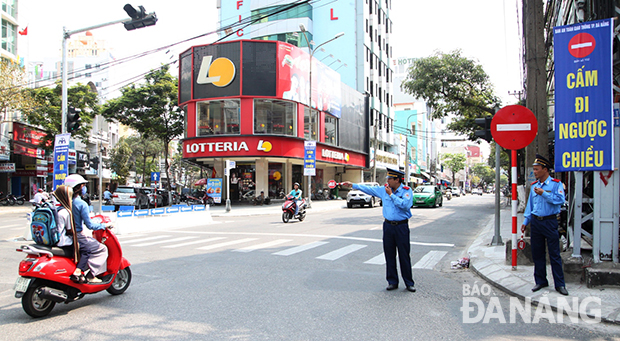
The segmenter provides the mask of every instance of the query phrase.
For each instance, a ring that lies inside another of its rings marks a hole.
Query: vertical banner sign
[[[70,138],[71,134],[67,133],[68,134],[59,134],[55,136],[54,152],[53,171],[53,190],[55,190],[59,185],[63,185],[65,179],[68,175],[68,155]]]
[[[613,126],[612,54],[613,38],[613,19],[595,21],[554,28],[555,90],[555,170],[559,172],[572,171],[605,171],[614,169]]]
[[[214,199],[214,203],[222,203],[222,191],[223,179],[221,178],[209,178],[207,181],[207,186],[206,191],[208,196]]]
[[[316,161],[316,141],[305,141],[304,144],[305,149],[304,168],[304,176],[315,176],[316,174],[315,159]]]

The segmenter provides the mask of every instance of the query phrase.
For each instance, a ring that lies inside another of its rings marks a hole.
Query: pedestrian
[[[265,200],[264,191],[261,191],[259,196],[257,196],[254,200],[253,206],[254,205],[258,205],[262,206],[264,204]]]
[[[415,292],[410,255],[410,232],[408,224],[409,219],[412,215],[410,211],[412,204],[412,191],[410,187],[402,185],[404,173],[399,171],[387,168],[387,183],[384,188],[377,186],[370,186],[354,184],[348,181],[344,182],[344,186],[359,190],[369,195],[381,198],[383,207],[383,215],[385,219],[383,225],[383,246],[386,263],[386,277],[388,284],[386,291],[394,290],[398,288],[399,283],[396,259],[397,255],[399,259],[401,274],[407,290],[411,292]]]
[[[81,176],[77,174],[71,174],[65,180],[64,184],[73,189],[72,208],[72,212],[75,230],[78,236],[80,259],[74,272],[70,278],[74,281],[79,282],[100,283],[103,281],[96,276],[106,271],[107,267],[107,263],[108,251],[106,246],[95,239],[87,236],[83,229],[83,225],[92,230],[111,228],[110,224],[103,224],[95,223],[90,220],[88,205],[81,199],[82,188],[87,181]]]
[[[564,188],[560,180],[552,178],[548,172],[553,167],[547,159],[537,154],[533,167],[534,176],[538,180],[531,184],[531,190],[525,210],[523,224],[521,228],[524,233],[527,224],[530,224],[531,245],[534,264],[534,276],[536,285],[531,290],[535,292],[548,286],[546,270],[546,260],[545,243],[547,247],[556,291],[563,295],[568,295],[565,285],[563,272],[562,261],[560,253],[558,223],[557,216],[560,212],[561,205],[565,202]]]

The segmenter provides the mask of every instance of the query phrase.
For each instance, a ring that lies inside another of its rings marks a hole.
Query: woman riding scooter
[[[75,270],[71,278],[73,281],[83,283],[87,281],[90,283],[102,283],[101,279],[97,278],[96,276],[106,271],[108,252],[107,247],[96,240],[96,239],[86,236],[83,230],[83,223],[88,228],[92,230],[97,230],[104,229],[112,224],[102,224],[94,223],[90,220],[89,213],[89,206],[81,199],[82,188],[87,181],[81,176],[77,174],[71,174],[65,180],[65,185],[73,189],[72,213],[74,225],[77,236],[79,247],[80,259]]]

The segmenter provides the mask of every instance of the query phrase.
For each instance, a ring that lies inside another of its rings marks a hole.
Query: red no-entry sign
[[[526,107],[519,105],[512,105],[503,107],[494,116],[491,123],[491,130],[493,138],[498,144],[504,148],[514,150],[522,149],[531,143],[534,139],[537,133],[538,125],[536,118],[532,112]]]
[[[330,189],[334,189],[337,185],[336,181],[335,180],[331,180],[328,182],[328,186]]]

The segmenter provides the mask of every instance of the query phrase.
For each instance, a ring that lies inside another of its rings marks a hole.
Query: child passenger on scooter
[[[95,230],[104,229],[112,224],[102,224],[94,223],[90,220],[89,213],[89,207],[80,196],[82,186],[87,182],[84,178],[77,174],[71,174],[65,180],[65,185],[73,188],[73,192],[72,211],[74,226],[77,233],[80,257],[77,267],[70,279],[83,283],[100,283],[103,281],[96,276],[106,271],[108,252],[107,247],[91,237],[86,236],[83,230],[83,223],[88,229]]]

